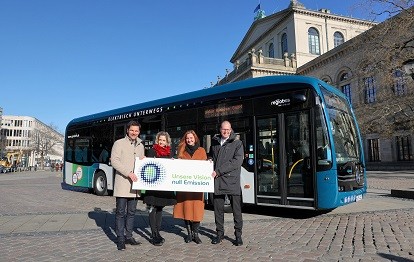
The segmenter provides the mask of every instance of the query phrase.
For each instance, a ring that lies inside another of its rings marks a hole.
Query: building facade
[[[41,160],[43,159],[45,165],[51,162],[57,161],[60,162],[63,157],[63,148],[64,136],[55,130],[35,118],[27,116],[19,116],[3,115],[1,125],[0,135],[5,138],[3,155],[13,166],[28,167],[37,165],[42,166]]]
[[[412,105],[413,98],[414,73],[406,73],[402,66],[407,61],[411,63],[411,68],[414,72],[414,20],[413,8],[380,24],[333,14],[328,9],[321,9],[317,11],[309,10],[298,1],[292,0],[288,8],[266,17],[260,9],[254,21],[230,60],[233,65],[233,70],[220,79],[215,86],[250,78],[272,75],[297,74],[317,77],[335,86],[348,96],[359,122],[365,147],[365,157],[369,169],[414,169],[413,155],[414,133],[414,111]]]
[[[327,9],[321,9],[318,11],[308,10],[304,5],[297,1],[292,0],[289,6],[285,9],[266,17],[263,10],[259,10],[258,15],[229,61],[233,64],[233,71],[227,71],[224,77],[218,81],[217,85],[238,81],[245,79],[269,75],[276,75],[295,74],[297,68],[358,35],[375,25],[376,24],[368,21],[341,16],[333,14]]]
[[[414,72],[409,73],[403,68],[406,61],[413,61],[414,55],[414,33],[412,29],[414,25],[414,7],[376,26],[362,34],[298,68],[297,73],[303,75],[313,76],[333,85],[346,94],[353,107],[361,128],[365,149],[365,158],[369,169],[414,169],[413,147],[414,143],[414,111],[412,106],[414,99]]]

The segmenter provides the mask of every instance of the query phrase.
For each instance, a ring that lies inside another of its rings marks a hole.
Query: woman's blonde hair
[[[156,136],[155,143],[158,144],[158,141],[160,136],[164,136],[166,137],[167,145],[167,146],[171,146],[171,139],[169,134],[167,134],[169,133],[165,131],[161,131],[159,132],[158,132]]]
[[[186,138],[188,134],[192,134],[194,137],[195,141],[195,145],[200,145],[198,136],[196,134],[194,130],[189,130],[185,132],[185,133],[181,139],[178,146],[178,158],[182,158],[184,154],[186,145]]]

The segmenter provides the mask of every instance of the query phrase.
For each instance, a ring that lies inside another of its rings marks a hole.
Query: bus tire
[[[105,173],[101,171],[99,171],[95,176],[93,185],[94,193],[99,196],[102,196],[107,194],[107,179]]]

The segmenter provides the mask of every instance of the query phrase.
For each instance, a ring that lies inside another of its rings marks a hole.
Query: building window
[[[408,161],[413,160],[413,158],[411,150],[412,146],[411,145],[411,136],[407,135],[409,136],[398,136],[396,137],[397,151],[397,157],[398,161]]]
[[[337,31],[337,32],[334,33],[334,47],[336,47],[344,43],[344,38],[343,34]]]
[[[352,103],[351,96],[352,98],[351,91],[351,86],[349,82],[350,78],[350,76],[348,72],[347,72],[340,74],[339,83],[340,81],[339,86],[341,87],[341,91],[347,96],[350,103]]]
[[[284,56],[284,54],[288,52],[287,34],[285,33],[283,33],[281,39],[281,47],[282,59]]]
[[[310,29],[309,27],[308,33],[309,51],[311,54],[320,55],[319,35],[319,33],[315,28],[311,27]]]
[[[368,103],[374,103],[376,100],[376,92],[375,81],[373,77],[366,77],[368,78],[364,78],[365,99],[365,102]]]
[[[351,96],[351,88],[350,84],[346,84],[342,86],[341,87],[342,91],[347,97],[350,103],[352,103]]]
[[[272,43],[270,43],[268,49],[268,57],[273,58],[274,58],[274,44]]]
[[[400,70],[395,70],[394,75],[395,80],[394,81],[394,91],[395,95],[400,96],[405,95],[406,93],[406,87],[405,83],[406,83],[404,76],[404,73]]]
[[[379,139],[368,139],[368,160],[371,162],[376,162],[380,161],[379,152]]]

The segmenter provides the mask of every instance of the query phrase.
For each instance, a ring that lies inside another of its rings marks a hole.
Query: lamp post
[[[406,61],[403,64],[404,69],[407,75],[411,76],[411,77],[414,81],[414,59],[410,59]]]

